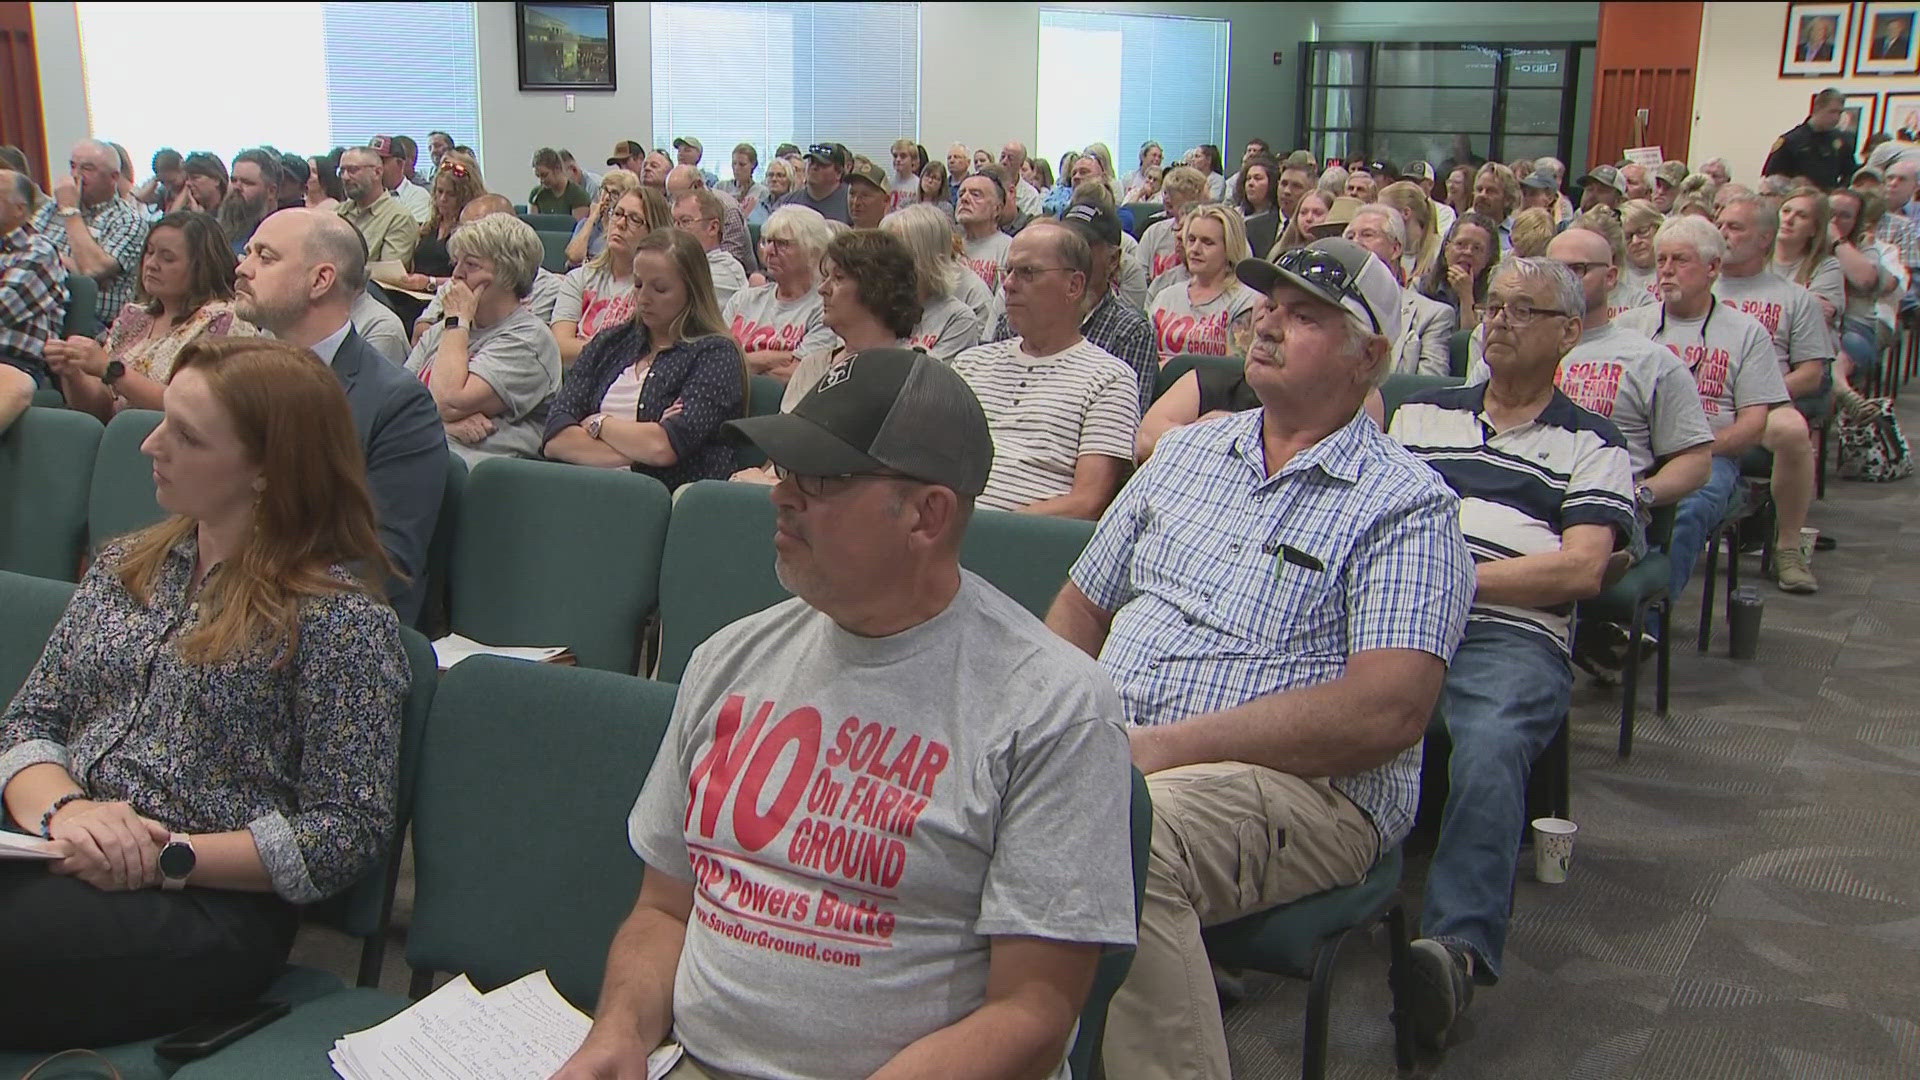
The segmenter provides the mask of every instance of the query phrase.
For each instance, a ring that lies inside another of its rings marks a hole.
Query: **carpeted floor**
[[[1671,1080],[1810,1080],[1920,1077],[1920,671],[1912,642],[1920,637],[1920,479],[1886,485],[1832,483],[1812,522],[1840,544],[1814,560],[1822,592],[1790,597],[1766,585],[1763,638],[1757,660],[1730,661],[1722,625],[1709,655],[1695,653],[1698,583],[1679,604],[1670,714],[1655,716],[1648,679],[1631,758],[1615,757],[1619,693],[1578,681],[1573,718],[1573,817],[1581,827],[1570,881],[1557,887],[1537,884],[1523,867],[1503,982],[1480,991],[1462,1040],[1441,1056],[1423,1055],[1417,1074],[1450,1080],[1567,1078]],[[1343,953],[1333,1011],[1330,1078],[1393,1078],[1384,939],[1378,936]],[[1237,1077],[1261,1080],[1298,1076],[1304,984],[1257,977],[1227,1018]],[[340,936],[308,928],[294,957],[351,976],[358,954]],[[382,977],[385,989],[404,992],[406,976],[398,930]],[[1416,912],[1427,851],[1414,845],[1404,892]],[[412,890],[403,882],[397,920],[404,926]],[[1757,560],[1746,560],[1744,580],[1758,583]]]

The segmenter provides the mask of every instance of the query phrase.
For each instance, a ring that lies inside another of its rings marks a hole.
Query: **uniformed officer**
[[[1830,190],[1847,184],[1855,169],[1855,133],[1838,129],[1845,97],[1839,89],[1828,88],[1820,92],[1807,119],[1777,139],[1763,167],[1762,175],[1804,176],[1822,188]]]

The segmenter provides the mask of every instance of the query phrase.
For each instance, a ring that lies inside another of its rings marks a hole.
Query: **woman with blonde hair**
[[[415,292],[433,292],[445,284],[452,274],[452,263],[446,245],[454,229],[458,227],[461,210],[471,201],[487,193],[476,162],[466,155],[450,151],[436,170],[431,186],[431,212],[428,220],[421,226],[412,261],[412,272],[399,278],[396,285]]]
[[[639,178],[623,167],[609,170],[602,178],[587,216],[577,223],[566,249],[566,258],[570,266],[578,267],[600,254],[606,246],[606,225],[611,212],[622,196],[640,186]]]
[[[1654,237],[1665,218],[1651,201],[1643,199],[1628,200],[1620,207],[1619,224],[1625,241],[1625,257],[1619,264],[1619,282],[1609,298],[1610,317],[1631,308],[1658,301],[1655,273]]]
[[[1531,258],[1543,256],[1547,245],[1556,233],[1552,211],[1542,207],[1533,207],[1522,211],[1515,216],[1511,228],[1511,254],[1517,258]]]
[[[1186,211],[1209,200],[1207,180],[1198,170],[1182,165],[1167,171],[1163,178],[1161,195],[1165,216],[1146,227],[1140,238],[1138,249],[1140,262],[1149,281],[1181,262],[1183,256],[1178,239],[1179,224]]]
[[[1282,252],[1311,244],[1315,238],[1312,230],[1326,219],[1330,211],[1332,198],[1316,187],[1303,194],[1290,218],[1267,256],[1269,261],[1276,259]]]
[[[637,244],[634,260],[636,301],[632,318],[594,338],[568,375],[546,420],[543,447],[548,459],[588,466],[631,469],[654,477],[671,489],[701,479],[726,479],[735,471],[734,449],[720,434],[721,424],[743,416],[747,399],[747,370],[741,350],[726,330],[715,295],[706,252],[691,234],[671,227],[651,233]]]
[[[985,329],[981,317],[955,295],[955,282],[962,269],[953,261],[951,227],[940,213],[929,206],[915,205],[886,217],[880,228],[900,239],[913,258],[921,316],[909,339],[911,344],[945,363],[981,340]]]
[[[736,291],[722,308],[722,320],[741,349],[750,372],[771,375],[785,381],[803,348],[830,346],[832,335],[823,322],[821,301],[817,291],[819,261],[832,236],[825,219],[811,207],[793,205],[776,208],[762,229],[759,255],[768,279],[765,283]]]
[[[1846,304],[1846,278],[1839,260],[1835,258],[1830,206],[1824,193],[1817,188],[1802,186],[1791,191],[1781,203],[1772,267],[1775,273],[1808,289],[1821,301],[1831,330],[1837,333]]]
[[[1235,354],[1239,336],[1250,327],[1253,311],[1263,297],[1238,279],[1234,268],[1250,255],[1240,214],[1221,204],[1205,204],[1192,211],[1183,230],[1189,280],[1164,287],[1152,297],[1148,314],[1154,327],[1161,364],[1183,353],[1223,356]]]
[[[584,265],[570,270],[561,281],[554,305],[551,327],[564,366],[573,363],[593,336],[603,329],[627,322],[633,309],[633,256],[639,242],[654,231],[671,226],[671,214],[660,191],[634,182],[622,184],[625,190],[608,208],[604,248]],[[632,174],[623,169],[610,172],[608,179],[623,174],[631,178]]]
[[[333,896],[360,880],[393,845],[401,706],[411,678],[396,618],[377,585],[389,577],[351,409],[338,377],[308,351],[263,337],[196,341],[176,357],[161,422],[140,447],[153,462],[155,498],[167,519],[102,548],[19,691],[0,715],[0,795],[7,823],[49,841],[50,862],[0,861],[0,954],[15,977],[0,980],[0,1050],[48,1050],[129,1042],[181,1029],[253,1003],[282,970],[298,927],[299,906]]]
[[[1377,201],[1396,210],[1401,216],[1406,232],[1406,239],[1402,270],[1403,281],[1417,282],[1429,271],[1440,251],[1440,235],[1436,225],[1436,216],[1433,202],[1419,185],[1408,181],[1398,181],[1388,185],[1378,193]]]
[[[782,157],[769,160],[766,169],[765,183],[769,196],[755,207],[755,213],[764,213],[770,216],[772,210],[781,204],[796,188],[796,176],[802,184],[804,179],[790,162]],[[750,215],[749,222],[754,221]]]

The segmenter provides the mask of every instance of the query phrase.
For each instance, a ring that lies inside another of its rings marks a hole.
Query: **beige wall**
[[[1920,82],[1910,77],[1782,78],[1778,75],[1782,36],[1788,4],[1776,2],[1705,3],[1696,83],[1689,163],[1697,164],[1713,157],[1726,157],[1735,180],[1751,184],[1756,178],[1776,138],[1806,118],[1810,96],[1831,84],[1849,92],[1913,92],[1920,89]]]

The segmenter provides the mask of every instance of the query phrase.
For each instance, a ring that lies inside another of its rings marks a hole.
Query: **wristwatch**
[[[76,207],[61,207],[56,212],[56,216],[64,218],[68,218],[80,216],[82,212],[80,208]]]
[[[582,426],[590,437],[597,440],[600,438],[603,425],[607,415],[602,412],[590,415],[583,421]]]
[[[115,358],[107,364],[101,377],[102,383],[111,389],[126,373],[125,363]]]
[[[1649,510],[1654,506],[1655,494],[1652,488],[1645,484],[1639,484],[1634,491],[1636,505],[1642,509]]]
[[[174,832],[159,854],[158,864],[162,876],[161,887],[170,891],[184,888],[197,863],[197,856],[188,835]]]
[[[462,327],[462,321],[460,317],[456,315],[449,315],[444,319],[443,324],[446,329],[458,329]]]

